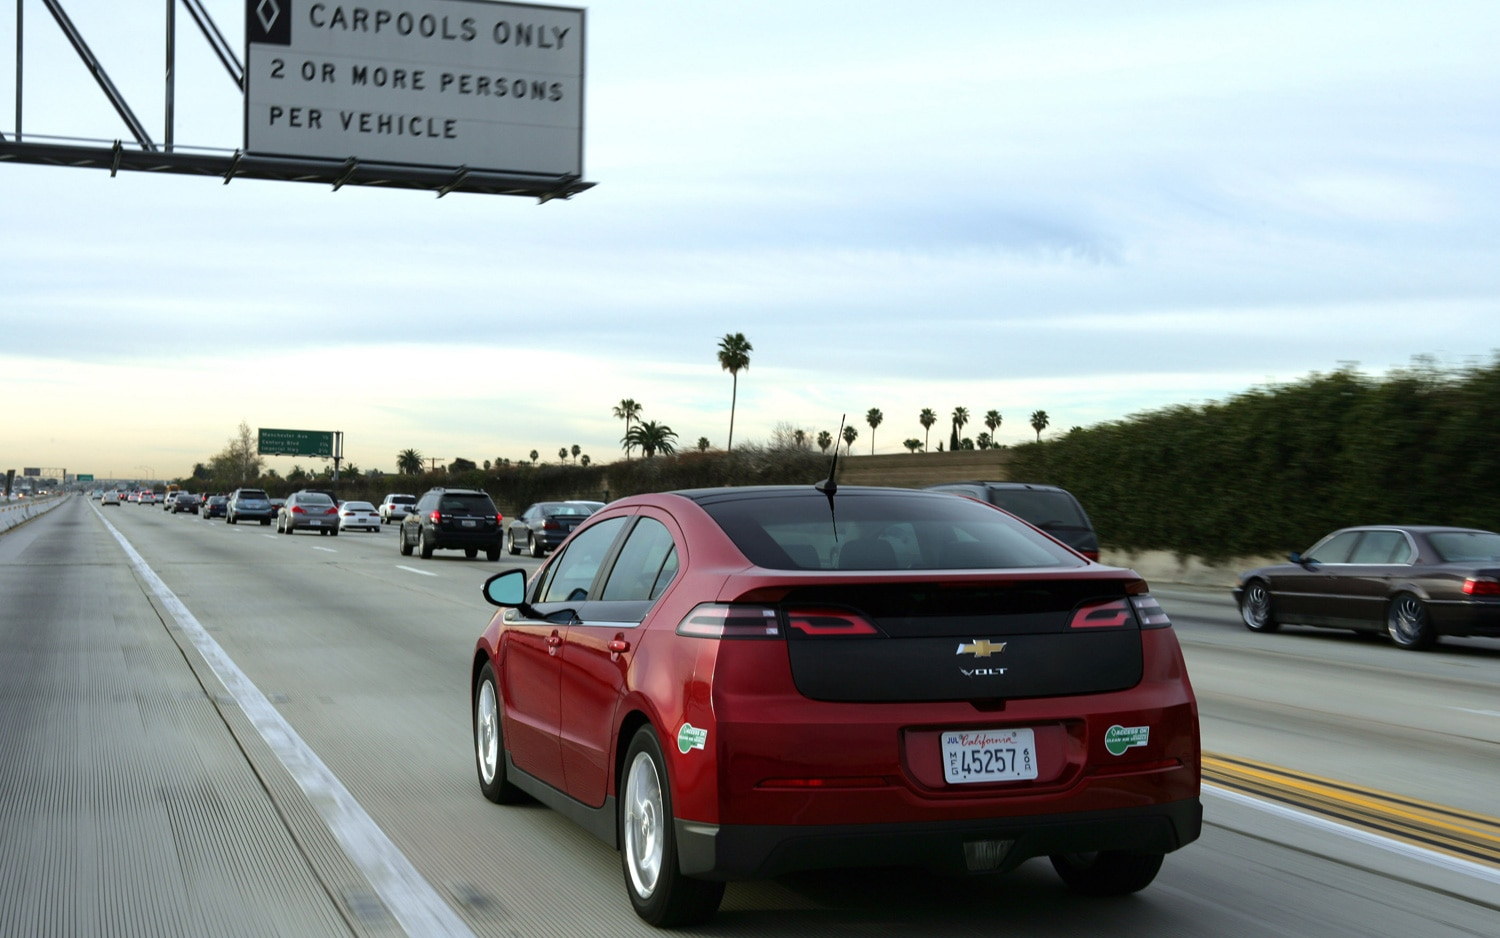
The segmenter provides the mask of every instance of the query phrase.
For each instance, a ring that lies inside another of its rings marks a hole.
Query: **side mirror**
[[[525,613],[529,606],[525,601],[527,571],[522,568],[515,568],[493,575],[483,583],[482,592],[486,600],[493,605],[519,608]]]
[[[1300,552],[1293,552],[1288,555],[1289,561],[1305,568],[1310,567],[1314,561],[1304,558]]]

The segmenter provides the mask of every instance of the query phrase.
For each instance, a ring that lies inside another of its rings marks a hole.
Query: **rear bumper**
[[[1429,604],[1435,627],[1440,634],[1460,636],[1476,635],[1485,636],[1500,636],[1500,603],[1483,601],[1457,601],[1451,602],[1437,601]]]
[[[919,866],[947,872],[1004,872],[1030,858],[1052,854],[1109,851],[1164,853],[1174,851],[1200,837],[1203,810],[1198,797],[1164,804],[1089,812],[920,823],[807,826],[715,825],[679,819],[675,821],[681,871],[687,875],[716,880],[757,879],[808,869],[886,866]]]
[[[431,547],[435,549],[467,549],[496,550],[501,547],[501,533],[492,527],[488,530],[467,531],[443,529],[428,529],[427,533]]]

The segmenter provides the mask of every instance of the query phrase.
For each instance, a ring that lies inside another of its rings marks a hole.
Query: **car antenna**
[[[830,466],[829,474],[827,478],[816,483],[814,488],[827,497],[830,510],[830,516],[834,526],[834,536],[836,543],[838,538],[834,504],[834,496],[837,492],[836,473],[838,449],[844,426],[846,415],[842,415],[838,434],[834,439],[834,452]]]

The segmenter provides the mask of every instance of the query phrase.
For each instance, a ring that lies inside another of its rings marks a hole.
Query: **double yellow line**
[[[1500,866],[1500,820],[1249,760],[1209,753],[1203,755],[1203,782],[1292,806],[1318,815],[1467,860]]]

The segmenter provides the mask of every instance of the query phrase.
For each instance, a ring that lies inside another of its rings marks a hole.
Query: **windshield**
[[[856,490],[834,496],[832,516],[827,497],[809,488],[804,492],[793,490],[706,498],[701,505],[755,565],[775,569],[883,570],[1004,569],[1057,566],[1082,567],[1086,561],[1006,515],[969,500],[913,492]]]

